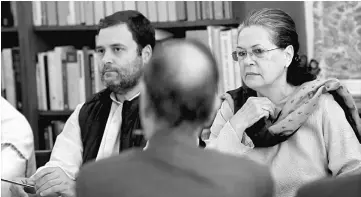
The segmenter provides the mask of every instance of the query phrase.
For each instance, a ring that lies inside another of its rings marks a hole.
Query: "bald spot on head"
[[[182,40],[170,40],[163,43],[156,47],[149,65],[145,67],[144,75],[144,79],[150,99],[159,116],[169,117],[171,123],[178,122],[180,118],[197,121],[198,120],[202,121],[208,117],[214,101],[214,97],[216,93],[218,80],[218,72],[214,58],[208,48],[196,41]]]
[[[162,52],[165,53],[160,54],[165,61],[164,67],[165,71],[163,72],[168,72],[174,76],[171,80],[172,80],[176,83],[181,87],[188,89],[196,88],[197,87],[202,86],[207,82],[207,78],[209,78],[212,70],[210,66],[211,62],[204,53],[204,52],[192,44],[187,42],[174,41],[164,45]]]

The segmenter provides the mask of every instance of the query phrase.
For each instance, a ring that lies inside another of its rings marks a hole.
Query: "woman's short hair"
[[[313,80],[317,77],[310,72],[309,72],[306,65],[302,65],[298,54],[299,48],[298,34],[297,34],[295,22],[293,20],[288,14],[283,11],[279,9],[267,8],[262,8],[264,9],[257,10],[250,13],[239,27],[238,32],[242,31],[243,28],[251,26],[260,26],[265,28],[270,31],[271,36],[271,40],[277,47],[281,48],[285,48],[290,45],[292,45],[294,49],[294,56],[290,65],[287,71],[287,77],[286,79],[289,84],[297,86],[309,81]]]

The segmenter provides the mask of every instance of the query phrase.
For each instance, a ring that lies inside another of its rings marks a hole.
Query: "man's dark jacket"
[[[96,158],[101,143],[105,128],[113,101],[110,97],[111,91],[108,89],[106,89],[98,93],[97,93],[84,104],[80,110],[79,115],[79,124],[81,132],[81,138],[83,145],[83,164]],[[123,105],[122,114],[122,122],[120,130],[120,145],[119,152],[134,146],[139,146],[141,147],[145,145],[145,142],[142,135],[139,135],[139,131],[141,130],[141,125],[139,115],[139,96],[129,101],[124,101]]]

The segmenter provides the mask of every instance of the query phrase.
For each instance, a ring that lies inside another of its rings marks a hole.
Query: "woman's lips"
[[[246,76],[249,75],[259,75],[261,74],[250,72],[246,72]]]

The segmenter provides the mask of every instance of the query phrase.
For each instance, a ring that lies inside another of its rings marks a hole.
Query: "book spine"
[[[55,26],[60,24],[58,22],[57,7],[57,2],[53,1],[47,1],[45,2],[46,6],[46,11],[47,25]]]
[[[202,5],[200,1],[196,1],[196,20],[202,20]]]
[[[215,1],[213,2],[214,6],[214,19],[223,19],[224,17],[224,6],[223,8],[224,3],[221,1]]]
[[[13,24],[16,28],[18,25],[17,9],[16,3],[15,1],[11,1],[10,3],[12,15],[13,15]]]
[[[16,109],[17,107],[18,111],[22,112],[22,93],[21,86],[22,88],[21,81],[21,74],[20,55],[20,49],[18,48],[13,48],[12,51],[12,57],[14,74],[15,86],[16,104]]]
[[[57,4],[57,10],[58,24],[59,26],[63,26],[67,25],[67,18],[69,11],[69,2],[65,1],[58,1],[56,2]]]
[[[172,16],[168,15],[168,11],[169,7],[168,6],[171,2],[162,1],[158,1],[157,3],[158,17],[158,21],[160,22],[164,22],[170,20],[170,18],[168,18]],[[171,14],[171,11],[170,12]]]
[[[234,71],[235,79],[235,84],[236,88],[241,87],[242,85],[242,76],[241,69],[239,65],[238,61],[233,61],[234,65],[235,73]],[[235,50],[237,46],[238,32],[237,28],[232,28],[232,49]]]
[[[46,86],[45,66],[45,57],[46,53],[38,53],[37,58],[38,56],[38,62],[37,66],[38,74],[38,81],[39,85],[38,86],[37,85],[39,94],[38,95],[38,109],[41,110],[48,110],[47,102],[47,98],[46,91],[47,91]]]
[[[123,1],[113,1],[114,8],[114,12],[123,11],[124,9]]]
[[[148,5],[147,8],[148,6],[149,20],[152,22],[156,22],[158,21],[158,17],[157,2],[153,1],[148,1],[147,4]]]
[[[186,2],[187,16],[187,20],[190,21],[195,21],[197,20],[196,15],[196,2],[194,1],[188,1]]]
[[[49,25],[48,12],[48,6],[47,4],[49,3],[42,1],[41,4],[41,25]]]
[[[135,1],[123,1],[124,9],[125,10],[136,10],[136,5]]]
[[[113,6],[114,8],[113,3],[112,1],[106,1],[104,2],[105,6],[104,4],[105,8],[105,16],[108,16],[113,14],[114,12]]]
[[[41,26],[42,24],[42,7],[41,9],[42,3],[39,1],[33,1],[32,3],[33,19],[33,25],[36,26]]]
[[[86,17],[85,4],[86,2],[81,1],[77,3],[81,4],[80,5],[79,7],[80,11],[79,10],[80,14],[80,24],[85,25],[86,23]]]
[[[148,10],[147,6],[147,2],[145,1],[137,1],[136,3],[138,4],[136,5],[139,12],[143,14],[146,18],[149,18]]]
[[[105,14],[104,2],[100,1],[94,1],[94,8],[95,20],[95,24],[98,24],[100,20],[104,18]]]
[[[186,5],[184,1],[176,1],[176,7],[177,13],[176,11],[177,15],[177,20],[183,21],[187,19],[186,14]]]
[[[85,81],[86,83],[85,72],[84,55],[84,51],[82,50],[77,50],[77,54],[78,66],[80,70],[79,73],[79,103],[82,103],[86,101],[86,88]]]
[[[4,96],[2,97],[7,98],[6,95],[6,87],[5,72],[5,66],[3,53],[1,53],[1,66],[2,64],[1,69],[1,96]]]
[[[2,54],[4,59],[3,63],[4,70],[6,74],[5,76],[6,86],[6,99],[16,108],[17,103],[16,98],[15,82],[13,65],[12,54],[12,50],[9,48],[7,48],[2,50]]]
[[[75,25],[80,23],[78,21],[77,23],[76,17],[77,13],[76,12],[76,2],[74,1],[69,1],[68,6],[67,22],[67,25]]]
[[[85,3],[84,7],[85,17],[85,24],[88,25],[93,25],[95,24],[94,20],[95,22],[94,9],[94,2],[90,1],[86,1],[83,3]]]
[[[64,72],[66,72],[67,78],[67,86],[66,91],[67,89],[68,94],[66,98],[68,99],[68,107],[70,110],[74,110],[79,102],[80,88],[79,90],[80,71],[80,67],[78,63],[78,55],[76,50],[74,49],[75,50],[70,50],[66,52],[66,64]],[[69,92],[70,93],[72,94],[70,96]]]
[[[223,4],[224,2],[223,6],[224,4],[224,14],[226,19],[231,19],[233,17],[232,14],[232,2],[228,1],[224,1]]]
[[[51,101],[50,88],[49,69],[50,66],[49,62],[54,60],[50,60],[53,59],[53,53],[55,52],[51,52],[47,51],[49,52],[44,53],[44,69],[45,83],[46,101],[46,110],[50,110],[51,108]]]

